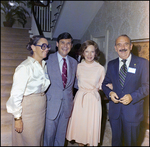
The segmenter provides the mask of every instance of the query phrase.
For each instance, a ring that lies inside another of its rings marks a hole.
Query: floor
[[[106,122],[106,127],[105,128],[103,140],[101,138],[101,144],[98,144],[98,146],[111,146],[111,131],[109,121]],[[78,144],[72,141],[73,142],[66,142],[66,146],[78,146]]]
[[[111,133],[110,123],[108,118],[107,101],[102,101],[102,113],[103,111],[102,118],[101,132],[101,136],[100,143],[97,145],[100,146],[111,146],[112,132]],[[142,123],[140,135],[138,146],[149,146],[149,125],[145,127],[145,125],[146,124]],[[68,142],[70,141],[66,141],[65,146],[78,146],[78,144],[74,141]]]
[[[104,133],[103,142],[102,140],[100,144],[97,145],[100,146],[111,146],[111,139],[112,137],[110,125],[109,121],[107,119],[106,124],[106,125]],[[141,136],[145,136],[143,137],[145,138],[141,137],[141,140],[144,140],[140,142],[143,142],[141,143],[143,144],[139,143],[140,144],[142,145],[138,145],[141,146],[149,146],[149,131],[148,128],[145,132],[141,133]],[[73,142],[70,142],[66,141],[66,145],[64,146],[78,146],[78,144],[77,143],[72,141]]]
[[[102,117],[101,134],[101,142],[97,145],[100,146],[111,146],[111,142],[112,136],[110,125],[108,118],[106,109],[105,108],[107,107],[103,107],[102,110],[103,113]],[[3,128],[1,125],[1,146],[11,146],[12,144],[12,138],[11,125],[8,125],[8,124],[11,120],[9,115],[5,111],[5,113],[3,112],[4,113],[1,118],[1,122],[3,122]],[[146,127],[142,126],[141,129],[140,137],[139,142],[139,146],[149,146],[149,127]],[[69,143],[66,139],[65,146],[77,146],[79,145],[75,142],[74,141],[70,142]],[[103,106],[105,106],[104,104]],[[2,112],[0,113],[2,114]]]

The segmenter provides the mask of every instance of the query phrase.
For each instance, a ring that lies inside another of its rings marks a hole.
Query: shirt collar
[[[39,63],[37,60],[32,57],[28,56],[28,59],[32,62],[34,63],[37,62]],[[42,67],[44,67],[46,65],[46,61],[42,60]]]
[[[131,59],[131,53],[127,59],[126,60],[126,64],[127,62],[130,63]],[[123,59],[119,57],[119,61],[120,63],[122,59],[123,61]]]
[[[65,58],[67,62],[67,56],[65,57],[62,57],[57,50],[58,61],[61,62],[62,60],[62,58]]]

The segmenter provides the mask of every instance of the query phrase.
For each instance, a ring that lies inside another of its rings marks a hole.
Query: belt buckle
[[[42,94],[41,92],[41,96],[44,96],[45,95],[44,91]]]

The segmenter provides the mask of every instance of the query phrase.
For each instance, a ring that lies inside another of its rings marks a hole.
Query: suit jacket
[[[102,88],[104,92],[109,100],[109,117],[115,119],[117,119],[121,113],[121,111],[127,121],[130,122],[138,122],[143,120],[143,107],[144,97],[148,95],[149,93],[149,64],[148,60],[145,59],[134,55],[132,54],[130,65],[129,64],[130,70],[132,67],[132,70],[128,71],[126,77],[123,89],[121,89],[121,86],[119,80],[119,58],[113,60],[108,63],[108,66],[105,78],[102,84]],[[133,100],[132,100],[130,104],[126,105],[124,105],[121,103],[119,103],[115,104],[111,99],[108,94],[112,91],[105,85],[108,83],[112,83],[113,85],[113,91],[117,94],[119,98],[122,98],[125,94],[129,94],[131,95]],[[136,69],[135,73],[134,74],[134,70]]]
[[[62,78],[59,66],[58,60],[57,53],[52,53],[54,54],[50,54],[47,61],[47,67],[49,78],[51,82],[51,84],[47,92],[46,91],[47,99],[47,106],[46,117],[49,119],[54,120],[56,117],[59,111],[62,102],[63,106],[65,117],[70,117],[73,105],[73,96],[72,89],[74,84],[76,73],[77,65],[77,61],[71,57],[69,55],[68,57],[69,67],[69,72],[66,86],[64,89],[63,85]]]

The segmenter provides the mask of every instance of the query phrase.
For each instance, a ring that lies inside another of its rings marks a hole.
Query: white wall
[[[126,34],[132,39],[138,39],[149,38],[149,1],[105,1],[103,5],[93,20],[86,32],[83,36],[81,40],[81,43],[91,38],[91,35],[93,39],[94,38],[106,36],[106,31],[109,30],[108,49],[108,57],[106,63],[106,64],[111,60],[117,57],[118,55],[115,51],[114,47],[115,41],[115,40],[118,36],[122,34]],[[105,55],[105,50],[104,53]]]
[[[81,44],[82,43],[86,40],[91,39],[95,40],[95,41],[100,39],[98,38],[105,38],[105,49],[107,49],[106,51],[102,48],[99,49],[104,53],[104,54],[106,61],[104,68],[107,69],[107,62],[118,57],[118,55],[115,51],[114,47],[115,43],[115,39],[120,35],[122,34],[126,34],[132,39],[138,39],[149,38],[149,1],[105,1],[103,5],[100,9],[90,25],[86,32],[83,36],[81,40]],[[109,109],[109,106],[107,102],[107,109]],[[108,55],[106,58],[106,54]],[[108,33],[109,35],[106,34]]]

